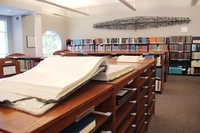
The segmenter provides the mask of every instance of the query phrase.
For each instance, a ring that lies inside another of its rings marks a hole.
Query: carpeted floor
[[[156,104],[155,113],[152,119],[147,133],[200,133],[200,75],[199,77],[195,76],[176,76],[168,75],[168,79],[167,82],[165,82],[164,86],[164,90],[162,94],[156,94]]]

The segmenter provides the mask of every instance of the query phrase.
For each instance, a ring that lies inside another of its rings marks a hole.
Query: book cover
[[[117,58],[117,62],[138,62],[144,59],[142,56],[132,56],[122,55]]]
[[[131,94],[129,90],[124,90],[123,89],[119,90],[116,94],[116,105],[118,106],[119,105],[127,99],[127,96],[128,98]]]
[[[99,73],[95,76],[91,79],[93,80],[107,81],[111,81],[129,72],[133,70],[132,65],[126,65],[122,64],[124,65],[114,64],[109,64],[107,69],[107,73],[106,75],[104,71],[103,71]]]

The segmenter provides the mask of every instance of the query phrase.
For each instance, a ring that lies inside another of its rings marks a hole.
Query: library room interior
[[[0,0],[0,122],[0,133],[15,133],[30,132],[37,133],[41,132],[66,133],[176,133],[200,133],[200,45],[200,1],[198,0]]]

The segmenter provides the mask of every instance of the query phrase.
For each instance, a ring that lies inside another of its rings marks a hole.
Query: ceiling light
[[[125,0],[118,0],[126,6],[130,8],[131,10],[136,11],[136,8],[134,7]]]
[[[69,16],[61,15],[62,14],[53,13],[53,15],[65,18],[71,18]]]
[[[8,9],[7,12],[11,12],[13,11]]]
[[[81,12],[77,10],[72,9],[61,5],[59,5],[55,3],[50,2],[45,0],[35,0],[37,1],[45,3],[51,5],[64,9],[68,10],[81,14],[89,16],[89,14],[87,13]]]

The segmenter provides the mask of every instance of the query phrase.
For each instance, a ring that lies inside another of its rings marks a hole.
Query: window
[[[43,56],[46,57],[51,56],[54,54],[52,53],[58,50],[61,50],[61,40],[59,36],[56,32],[52,31],[47,31],[43,34],[42,38],[43,52]]]
[[[0,19],[0,57],[5,57],[7,54],[7,35],[6,28],[7,30],[6,25],[6,20],[2,19]]]

